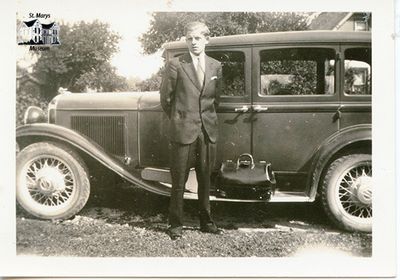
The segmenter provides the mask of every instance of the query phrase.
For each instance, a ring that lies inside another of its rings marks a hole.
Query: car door
[[[220,102],[217,110],[219,127],[218,131],[219,135],[217,146],[217,159],[216,168],[220,167],[220,163],[226,160],[235,160],[240,154],[249,152],[251,148],[251,123],[249,119],[251,115],[251,47],[215,47],[207,49],[206,54],[221,62],[222,66],[222,91],[220,95]]]
[[[339,129],[339,123],[336,117],[339,106],[339,101],[337,75],[340,68],[336,58],[339,50],[339,46],[305,45],[253,47],[252,114],[251,120],[252,128],[252,153],[257,160],[264,160],[271,162],[277,178],[277,191],[306,193],[306,184],[307,176],[313,155],[323,141]]]

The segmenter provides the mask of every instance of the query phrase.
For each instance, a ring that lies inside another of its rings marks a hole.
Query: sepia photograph
[[[146,3],[142,1],[85,2],[71,1],[60,6],[52,1],[35,2],[18,0],[15,9],[15,53],[12,104],[15,116],[7,118],[14,130],[9,143],[12,190],[7,205],[12,207],[5,227],[11,238],[4,248],[11,253],[10,266],[3,274],[11,276],[85,276],[190,277],[358,276],[393,276],[395,272],[395,250],[394,139],[392,130],[376,135],[385,120],[381,102],[376,100],[386,94],[386,103],[394,99],[394,80],[377,79],[393,54],[377,59],[385,50],[375,36],[382,35],[382,9],[354,4],[334,9],[330,6],[269,7],[258,1],[251,11],[242,4],[232,8],[171,0]],[[388,127],[394,120],[394,109],[387,109]],[[387,154],[388,167],[381,165]]]

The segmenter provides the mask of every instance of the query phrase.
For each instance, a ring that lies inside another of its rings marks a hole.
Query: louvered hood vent
[[[125,156],[125,151],[124,130],[125,120],[123,116],[71,116],[71,128],[85,135],[96,142],[101,146],[108,152],[120,156]]]

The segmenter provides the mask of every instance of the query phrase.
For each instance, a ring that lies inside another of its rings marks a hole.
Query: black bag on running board
[[[216,184],[216,196],[219,197],[237,199],[262,200],[268,200],[275,188],[276,183],[274,174],[271,168],[271,164],[264,161],[262,161],[255,163],[251,154],[245,153],[238,156],[236,163],[230,160],[223,162],[218,174]]]

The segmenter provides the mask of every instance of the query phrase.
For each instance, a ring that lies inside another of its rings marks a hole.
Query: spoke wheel
[[[89,196],[90,190],[88,177],[84,163],[76,153],[68,147],[57,143],[49,143],[41,142],[30,145],[20,152],[17,157],[17,200],[22,207],[28,212],[36,217],[48,219],[65,219],[74,215],[83,208]]]
[[[326,212],[330,218],[335,224],[344,229],[354,231],[358,231],[371,232],[372,228],[372,163],[370,155],[362,154],[354,154],[339,158],[332,163],[329,167],[323,182],[322,191],[322,201]]]

